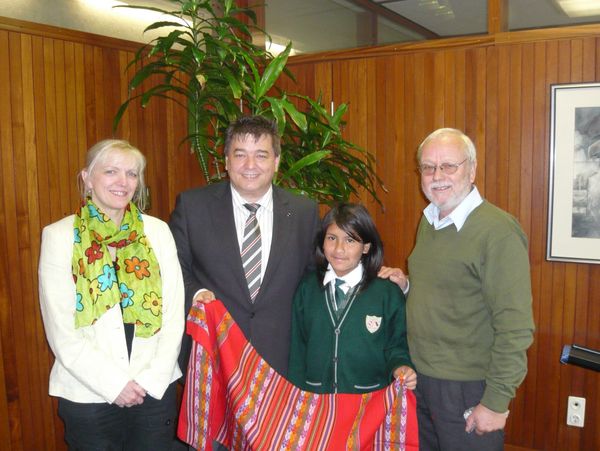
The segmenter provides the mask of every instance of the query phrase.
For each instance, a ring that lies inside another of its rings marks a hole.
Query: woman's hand
[[[401,383],[406,386],[407,389],[412,390],[416,389],[417,381],[417,375],[415,371],[410,367],[405,365],[399,367],[394,370],[394,378],[399,379]]]
[[[114,401],[114,405],[115,404],[120,407],[131,407],[135,405],[138,405],[143,403],[146,392],[138,383],[132,380],[128,382],[119,395]]]

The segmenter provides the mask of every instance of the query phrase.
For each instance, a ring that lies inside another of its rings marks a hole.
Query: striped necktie
[[[259,291],[261,282],[261,258],[262,258],[260,229],[256,215],[258,209],[261,204],[243,204],[250,212],[250,216],[246,219],[242,244],[241,258],[252,302],[254,301]]]

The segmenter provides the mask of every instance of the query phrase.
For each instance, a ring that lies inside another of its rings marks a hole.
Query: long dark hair
[[[383,243],[372,219],[369,213],[365,207],[359,204],[347,203],[341,203],[330,210],[321,221],[321,227],[317,235],[315,243],[315,257],[318,274],[321,282],[322,282],[328,266],[328,262],[324,254],[323,245],[327,230],[334,223],[351,237],[356,240],[365,244],[370,243],[370,247],[368,252],[362,256],[362,262],[364,269],[363,288],[367,286],[377,275],[383,263]]]

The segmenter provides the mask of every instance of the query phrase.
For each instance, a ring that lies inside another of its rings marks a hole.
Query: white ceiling
[[[284,44],[291,40],[295,49],[301,52],[311,52],[355,47],[363,45],[383,44],[423,39],[422,35],[396,23],[399,17],[408,19],[442,37],[485,33],[487,25],[487,2],[483,0],[266,0],[266,29],[273,37],[274,42]],[[125,1],[130,4],[158,6],[170,10],[173,4],[167,0],[52,0],[52,7],[39,7],[48,4],[45,0],[0,0],[0,16],[4,16],[141,42],[148,42],[158,34],[144,34],[143,29],[152,22],[165,19],[154,14],[123,8],[113,9],[113,5]],[[509,0],[509,29],[519,29],[593,22],[600,22],[600,16],[571,19],[556,6],[555,0]],[[389,11],[386,18],[379,18],[377,28],[377,42],[369,41],[370,36],[365,37],[366,14],[364,5],[370,2]]]

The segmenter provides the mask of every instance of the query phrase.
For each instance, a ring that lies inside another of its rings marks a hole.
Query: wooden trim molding
[[[383,57],[399,54],[438,50],[444,50],[482,47],[501,44],[521,44],[543,41],[553,41],[561,39],[574,39],[590,37],[600,37],[600,24],[590,24],[586,25],[503,32],[501,33],[430,40],[411,42],[344,50],[323,52],[313,54],[297,55],[290,57],[289,64],[299,64],[319,62],[328,62],[373,57]]]
[[[99,35],[81,31],[62,28],[50,25],[35,23],[6,17],[0,16],[0,30],[13,31],[41,37],[59,39],[102,47],[109,48],[118,48],[122,50],[136,52],[145,43],[131,41]]]

